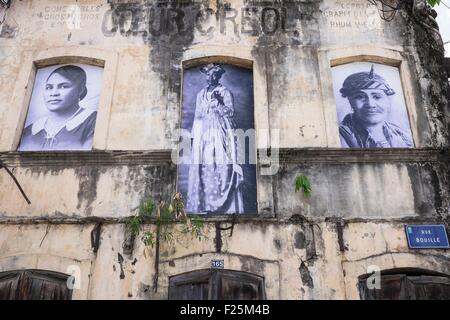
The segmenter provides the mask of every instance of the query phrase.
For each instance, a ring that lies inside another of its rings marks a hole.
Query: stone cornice
[[[450,158],[450,149],[433,149],[429,148],[425,149],[342,149],[327,149],[281,149],[279,155],[280,159],[280,163],[332,163],[344,164],[349,163],[387,163],[398,162],[402,163],[419,162],[449,162]]]
[[[324,216],[319,217],[294,215],[282,218],[271,215],[244,215],[206,215],[200,218],[207,223],[213,223],[217,222],[233,224],[257,223],[262,224],[298,224],[302,225],[309,224],[332,223],[350,224],[353,223],[378,223],[383,224],[387,223],[392,224],[412,224],[419,223],[423,224],[450,223],[450,218],[442,218],[438,216],[420,217],[422,216],[409,216],[393,218],[389,217],[385,218],[350,217]],[[46,224],[69,225],[98,224],[96,223],[109,224],[123,224],[127,222],[131,216],[123,217],[98,217],[94,216],[88,217],[75,216],[69,217],[54,216],[32,217],[8,217],[0,215],[0,225],[27,225]],[[144,223],[149,225],[156,224],[156,219],[152,217],[146,219]],[[172,223],[178,223],[176,220]]]
[[[81,152],[0,152],[0,161],[9,167],[34,167],[39,166],[62,167],[85,166],[111,166],[134,165],[167,165],[172,163],[171,156],[171,150],[159,150],[155,151],[103,151]],[[440,149],[353,149],[323,148],[289,149],[279,149],[279,164],[297,164],[308,163],[312,164],[325,163],[345,164],[350,163],[406,163],[429,162],[450,162],[450,148]],[[268,165],[270,161],[260,161],[261,165]],[[263,154],[260,149],[259,154]]]

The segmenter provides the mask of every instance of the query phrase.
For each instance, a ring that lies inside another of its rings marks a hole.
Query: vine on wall
[[[178,234],[184,235],[189,234],[193,237],[201,241],[204,237],[203,229],[204,225],[204,220],[199,215],[191,215],[188,217],[185,212],[183,199],[181,193],[176,193],[173,197],[170,202],[161,201],[159,205],[155,205],[155,203],[151,197],[145,199],[139,209],[138,213],[130,218],[126,224],[128,230],[132,236],[137,236],[143,231],[145,222],[152,218],[156,218],[155,223],[158,231],[144,231],[142,239],[146,246],[154,247],[158,240],[169,243],[173,243]]]

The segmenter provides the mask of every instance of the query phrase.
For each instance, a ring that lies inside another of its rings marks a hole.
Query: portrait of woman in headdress
[[[338,104],[338,114],[344,115],[339,125],[341,146],[345,148],[414,148],[405,104],[402,92],[398,71],[393,67],[377,65],[377,69],[390,71],[389,78],[375,71],[375,64],[371,63],[348,64],[349,69],[357,65],[367,69],[365,71],[348,73],[340,72],[339,76],[346,76],[344,82],[334,81],[336,100],[340,98],[346,99],[351,112],[345,114],[340,108],[345,108],[343,104]],[[345,71],[345,65],[341,67],[340,71]],[[397,83],[395,89],[390,82]],[[398,90],[401,96],[397,96]],[[335,89],[339,88],[338,94]]]
[[[74,65],[63,65],[56,68],[46,77],[44,82],[36,82],[27,118],[27,123],[24,129],[18,150],[23,151],[77,150],[90,150],[92,145],[98,105],[96,104],[84,108],[81,104],[89,92],[87,85],[87,73],[82,67]],[[98,98],[99,92],[93,96]],[[45,106],[45,111],[43,111],[41,106]],[[36,114],[41,115],[36,118]]]
[[[226,70],[219,64],[207,64],[199,70],[204,74],[207,85],[197,93],[196,100],[195,113],[192,128],[192,163],[189,167],[187,198],[187,211],[195,213],[209,213],[213,212],[230,213],[243,213],[243,201],[240,186],[243,181],[243,170],[237,162],[237,153],[234,135],[235,124],[233,119],[234,113],[234,98],[232,92],[219,81]]]

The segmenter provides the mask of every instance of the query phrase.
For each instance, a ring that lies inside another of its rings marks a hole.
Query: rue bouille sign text
[[[446,230],[444,225],[406,225],[405,228],[409,248],[415,249],[436,248],[450,248]]]

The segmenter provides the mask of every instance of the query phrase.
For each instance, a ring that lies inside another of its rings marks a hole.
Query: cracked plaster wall
[[[169,163],[128,165],[85,165],[80,161],[74,165],[35,165],[22,164],[19,156],[8,162],[33,203],[28,207],[4,170],[0,170],[0,271],[27,268],[47,269],[67,273],[68,267],[75,265],[81,269],[81,289],[75,290],[74,298],[166,299],[169,276],[196,269],[209,268],[211,259],[224,259],[226,268],[247,271],[263,276],[268,299],[358,299],[357,277],[367,272],[368,265],[377,264],[383,269],[402,267],[421,267],[449,274],[448,265],[449,255],[446,251],[428,250],[412,253],[407,247],[403,226],[406,222],[448,222],[449,204],[449,161],[416,161],[412,158],[394,163],[371,162],[306,163],[282,164],[279,173],[272,177],[261,177],[258,184],[260,208],[273,218],[238,222],[229,238],[229,231],[220,232],[221,245],[218,251],[215,222],[205,224],[207,239],[202,241],[180,238],[176,245],[161,247],[158,291],[153,286],[155,249],[147,248],[137,238],[131,254],[124,252],[125,230],[121,219],[134,213],[144,195],[160,198],[175,191],[176,168]],[[179,123],[179,108],[181,93],[181,61],[208,55],[223,54],[253,60],[254,71],[256,124],[260,128],[280,129],[280,146],[292,148],[333,147],[335,124],[327,124],[323,108],[329,100],[321,88],[322,79],[318,52],[345,47],[354,48],[353,54],[359,54],[359,47],[389,48],[400,53],[412,76],[411,94],[415,102],[417,142],[422,147],[440,148],[448,146],[448,129],[445,125],[446,91],[447,81],[439,78],[440,61],[434,45],[423,46],[432,37],[411,17],[409,4],[391,23],[383,22],[365,0],[276,2],[268,6],[249,1],[218,2],[214,1],[187,1],[157,4],[151,1],[13,1],[0,34],[0,151],[8,158],[10,129],[18,124],[8,124],[9,114],[21,111],[13,104],[16,84],[26,51],[35,53],[50,47],[68,46],[105,49],[117,53],[119,58],[114,85],[107,143],[107,150],[170,150],[174,145],[174,133]],[[293,191],[293,180],[297,174],[306,174],[313,184],[313,197],[305,200]],[[79,4],[82,10],[81,29],[68,29],[62,14],[72,4]],[[94,254],[91,241],[92,221],[85,219],[104,219],[98,251]],[[215,13],[197,21],[199,11],[208,7]],[[154,23],[151,30],[145,28],[155,16],[162,17],[163,24]],[[333,219],[345,219],[341,235]],[[291,16],[282,18],[287,10]]]

